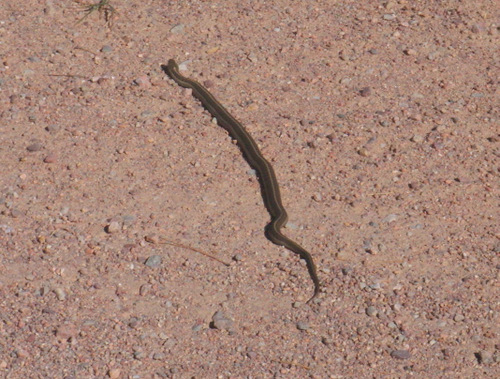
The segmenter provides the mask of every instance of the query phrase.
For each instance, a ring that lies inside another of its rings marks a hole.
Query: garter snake
[[[217,121],[219,125],[229,132],[230,136],[236,140],[248,163],[258,174],[263,200],[271,218],[265,229],[265,235],[271,242],[284,247],[297,254],[306,261],[307,267],[311,278],[314,284],[314,295],[307,301],[309,302],[317,296],[320,290],[320,284],[315,265],[311,254],[297,243],[282,234],[281,227],[288,221],[288,216],[282,202],[278,182],[273,167],[263,156],[254,140],[242,124],[233,117],[224,107],[206,88],[196,81],[185,77],[179,73],[178,64],[171,58],[166,65],[162,65],[162,69],[181,87],[190,88],[194,97],[200,100],[202,104]]]

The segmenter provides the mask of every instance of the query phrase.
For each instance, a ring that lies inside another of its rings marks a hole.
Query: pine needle
[[[229,267],[230,265],[231,264],[217,257],[210,253],[194,248],[190,246],[171,241],[161,238],[161,242],[158,243],[162,244],[166,244],[186,249],[193,251],[208,257],[217,261]]]

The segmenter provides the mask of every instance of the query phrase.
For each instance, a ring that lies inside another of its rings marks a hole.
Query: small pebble
[[[158,255],[153,255],[149,257],[148,257],[145,263],[146,266],[151,267],[158,267],[162,262],[162,257]]]
[[[438,125],[435,130],[438,132],[442,132],[441,133],[445,132],[446,128],[446,125],[442,124],[443,125]]]
[[[144,121],[153,118],[155,115],[156,117],[156,112],[152,110],[146,110],[142,112],[141,113],[138,118],[139,120]]]
[[[121,228],[119,223],[116,221],[114,221],[112,222],[106,226],[105,230],[106,232],[111,234],[112,233],[118,232]]]
[[[211,80],[205,80],[203,83],[206,88],[210,88],[214,86],[214,82]]]
[[[54,293],[55,293],[58,300],[63,301],[66,299],[66,295],[64,290],[61,288],[56,288],[55,290],[54,288]]]
[[[366,314],[371,317],[374,317],[378,315],[378,311],[374,306],[370,306],[366,308]]]
[[[369,153],[367,149],[363,147],[358,150],[358,154],[364,157],[368,157],[369,155]]]
[[[315,193],[312,195],[312,199],[317,202],[322,202],[323,200],[323,198],[321,194],[319,193]]]
[[[123,218],[123,223],[125,226],[129,226],[133,224],[136,220],[136,216],[132,215],[125,215]]]
[[[147,75],[143,75],[139,77],[135,79],[134,79],[133,83],[138,86],[140,87],[147,88],[151,87],[151,84],[148,76]]]
[[[411,141],[417,143],[422,143],[424,141],[424,137],[420,135],[414,135],[411,137]]]
[[[201,324],[197,324],[192,327],[192,331],[197,332],[201,331],[203,329],[203,325]]]
[[[483,32],[487,31],[486,30],[485,24],[481,23],[478,23],[473,25],[472,24],[471,31],[476,34]]]
[[[213,54],[217,52],[220,48],[219,46],[214,46],[212,47],[207,49],[206,53],[209,54]]]
[[[321,340],[324,345],[329,346],[333,344],[333,340],[332,338],[328,336],[326,336],[322,337],[322,340]]]
[[[113,50],[112,46],[108,45],[104,45],[101,49],[101,52],[106,52],[104,53],[112,52]]]
[[[389,215],[385,217],[382,221],[388,223],[389,223],[393,222],[397,220],[397,215],[395,214],[389,214]]]
[[[308,330],[310,328],[308,323],[300,321],[296,324],[297,328],[297,329],[301,330],[305,331],[303,330]]]
[[[251,62],[256,63],[258,61],[258,57],[257,56],[254,52],[250,52],[247,56],[247,59]]]
[[[59,341],[64,341],[76,336],[78,332],[75,326],[70,324],[66,324],[61,326],[56,330],[56,335]]]
[[[403,307],[400,303],[394,303],[392,307],[392,310],[395,312],[400,312]]]
[[[121,371],[121,370],[117,368],[112,368],[114,369],[110,369],[107,374],[111,379],[116,379],[120,377]]]
[[[191,64],[191,60],[189,60],[179,63],[179,70],[181,71],[185,71],[187,70],[187,66],[190,62]]]
[[[27,358],[29,355],[29,353],[25,350],[21,348],[20,348],[16,350],[15,353],[18,358]]]
[[[140,291],[139,292],[141,296],[145,296],[151,292],[152,286],[149,284],[144,284],[140,287]]]
[[[44,129],[48,132],[52,134],[56,133],[60,130],[60,126],[55,124],[50,124],[52,125],[49,125]]]
[[[427,57],[427,59],[432,61],[437,59],[439,55],[439,52],[438,51],[434,51],[434,52],[429,53]]]
[[[145,356],[144,352],[142,350],[138,349],[136,350],[135,350],[133,354],[134,358],[134,359],[139,360],[143,359]]]
[[[413,190],[418,190],[422,188],[423,187],[422,183],[418,182],[410,182],[408,185],[409,188]]]
[[[353,269],[349,267],[343,267],[341,270],[342,274],[344,275],[348,275],[352,273]]]
[[[219,310],[219,311],[215,312],[215,313],[212,317],[211,327],[219,330],[223,330],[232,331],[233,329],[233,322],[230,318],[225,315],[225,313]]]
[[[409,359],[411,356],[410,352],[407,350],[393,350],[390,355],[394,358],[403,360],[405,359]]]
[[[16,209],[11,209],[10,212],[10,216],[13,218],[17,218],[21,216],[22,216],[22,212]]]
[[[27,147],[27,150],[30,152],[34,152],[39,151],[43,149],[43,145],[40,143],[33,143]]]
[[[160,241],[159,237],[155,234],[153,234],[145,236],[145,241],[149,243],[156,244],[158,244]]]
[[[165,354],[161,352],[156,352],[158,353],[154,353],[153,358],[155,360],[165,360],[166,356]]]
[[[476,358],[479,364],[489,364],[493,362],[493,354],[490,352],[483,350],[480,351],[476,353],[475,354]]]
[[[176,25],[170,29],[170,32],[173,34],[180,34],[184,32],[184,24],[178,24]]]
[[[129,327],[133,329],[136,329],[139,325],[139,319],[137,317],[133,317],[129,320],[128,325]]]
[[[46,163],[55,163],[57,160],[57,156],[54,154],[52,153],[48,155],[44,158],[43,162]]]
[[[360,95],[363,97],[367,97],[371,95],[371,91],[372,92],[370,87],[365,87],[360,90]]]
[[[49,287],[45,285],[46,286],[42,286],[39,290],[39,292],[40,296],[44,296],[48,294],[50,292],[50,288]]]

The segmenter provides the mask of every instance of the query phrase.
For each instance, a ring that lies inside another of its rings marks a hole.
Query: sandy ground
[[[110,1],[116,10],[110,26],[96,12],[77,25],[83,15],[72,1],[3,0],[0,9],[0,366],[1,378],[493,378],[500,376],[499,305],[499,96],[498,91],[500,10],[497,1],[200,1]],[[323,286],[321,295],[312,304],[304,304],[314,290],[303,260],[265,239],[264,228],[270,218],[263,205],[258,180],[231,139],[194,98],[165,75],[159,66],[175,57],[186,75],[204,83],[252,134],[275,169],[290,218],[285,233],[306,247],[315,259]],[[212,253],[230,266],[190,250],[163,243],[166,239]]]

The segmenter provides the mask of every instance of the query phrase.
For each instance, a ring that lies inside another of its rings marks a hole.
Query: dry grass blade
[[[231,264],[227,262],[218,258],[212,254],[206,252],[189,246],[174,242],[162,238],[160,243],[163,244],[168,244],[174,246],[179,247],[193,251],[213,259],[229,267],[230,265]]]
[[[99,2],[92,4],[82,4],[81,11],[85,13],[83,17],[78,20],[76,24],[80,23],[93,13],[97,11],[101,17],[101,14],[108,25],[111,28],[114,19],[117,12],[116,8],[115,8],[110,4],[110,0],[100,0]]]

